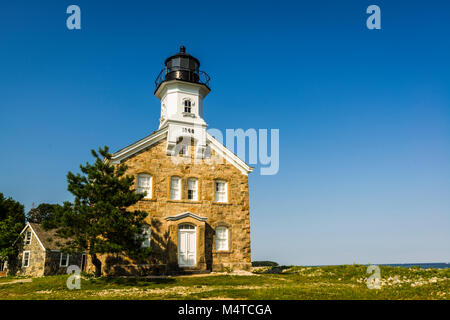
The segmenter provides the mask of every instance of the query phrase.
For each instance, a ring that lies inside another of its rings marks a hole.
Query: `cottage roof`
[[[56,235],[57,229],[45,230],[40,224],[36,223],[28,222],[24,229],[22,231],[19,236],[26,230],[30,228],[40,244],[43,250],[59,250],[61,246],[65,244],[68,240],[60,237]]]

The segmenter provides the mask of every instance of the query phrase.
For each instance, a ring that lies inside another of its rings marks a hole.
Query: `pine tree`
[[[49,219],[43,223],[44,228],[57,228],[57,235],[64,238],[68,239],[61,250],[69,253],[87,251],[95,268],[95,276],[101,276],[102,264],[98,254],[109,254],[122,255],[137,259],[144,259],[150,255],[150,248],[141,248],[142,239],[138,236],[141,232],[147,212],[131,210],[128,208],[140,200],[145,196],[132,189],[134,178],[125,174],[127,169],[127,165],[112,165],[111,156],[106,145],[103,149],[99,147],[98,154],[95,150],[91,151],[96,161],[92,164],[80,165],[81,174],[67,173],[68,189],[75,197],[73,203],[65,202],[62,207],[57,208],[53,219]]]

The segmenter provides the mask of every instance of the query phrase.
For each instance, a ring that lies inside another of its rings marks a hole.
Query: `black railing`
[[[158,89],[162,82],[172,80],[178,80],[196,83],[204,84],[209,87],[210,77],[206,72],[202,71],[198,71],[185,68],[178,67],[170,69],[168,68],[163,68],[157,77],[155,81],[155,91]]]

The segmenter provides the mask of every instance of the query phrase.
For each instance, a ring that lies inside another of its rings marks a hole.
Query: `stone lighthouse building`
[[[136,272],[145,274],[157,271],[209,271],[248,270],[251,266],[248,175],[253,169],[206,131],[207,124],[204,118],[204,100],[210,91],[208,75],[199,70],[200,64],[199,60],[185,52],[183,45],[180,52],[166,59],[165,66],[155,81],[155,96],[161,100],[161,114],[158,131],[114,153],[112,161],[116,164],[125,163],[128,167],[128,174],[134,175],[136,190],[145,194],[145,198],[131,208],[148,212],[147,225],[144,231],[145,239],[142,245],[153,248],[153,253],[146,263],[129,261],[115,261],[112,257],[106,258],[103,264],[105,273]]]

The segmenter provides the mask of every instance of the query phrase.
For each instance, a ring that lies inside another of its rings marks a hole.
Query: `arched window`
[[[216,250],[219,251],[227,251],[228,249],[228,228],[225,226],[218,226],[217,228],[216,226],[215,236]]]
[[[181,180],[179,177],[175,176],[173,176],[172,178],[171,176],[170,189],[170,198],[173,200],[180,200],[181,198]]]
[[[152,176],[148,174],[139,174],[137,178],[137,191],[138,193],[145,194],[145,198],[150,199],[148,198],[152,198]]]
[[[194,230],[195,228],[195,226],[191,224],[185,223],[179,225],[179,230]]]
[[[198,201],[198,180],[195,178],[189,178],[188,181],[188,195],[187,193],[188,200],[194,201]]]

